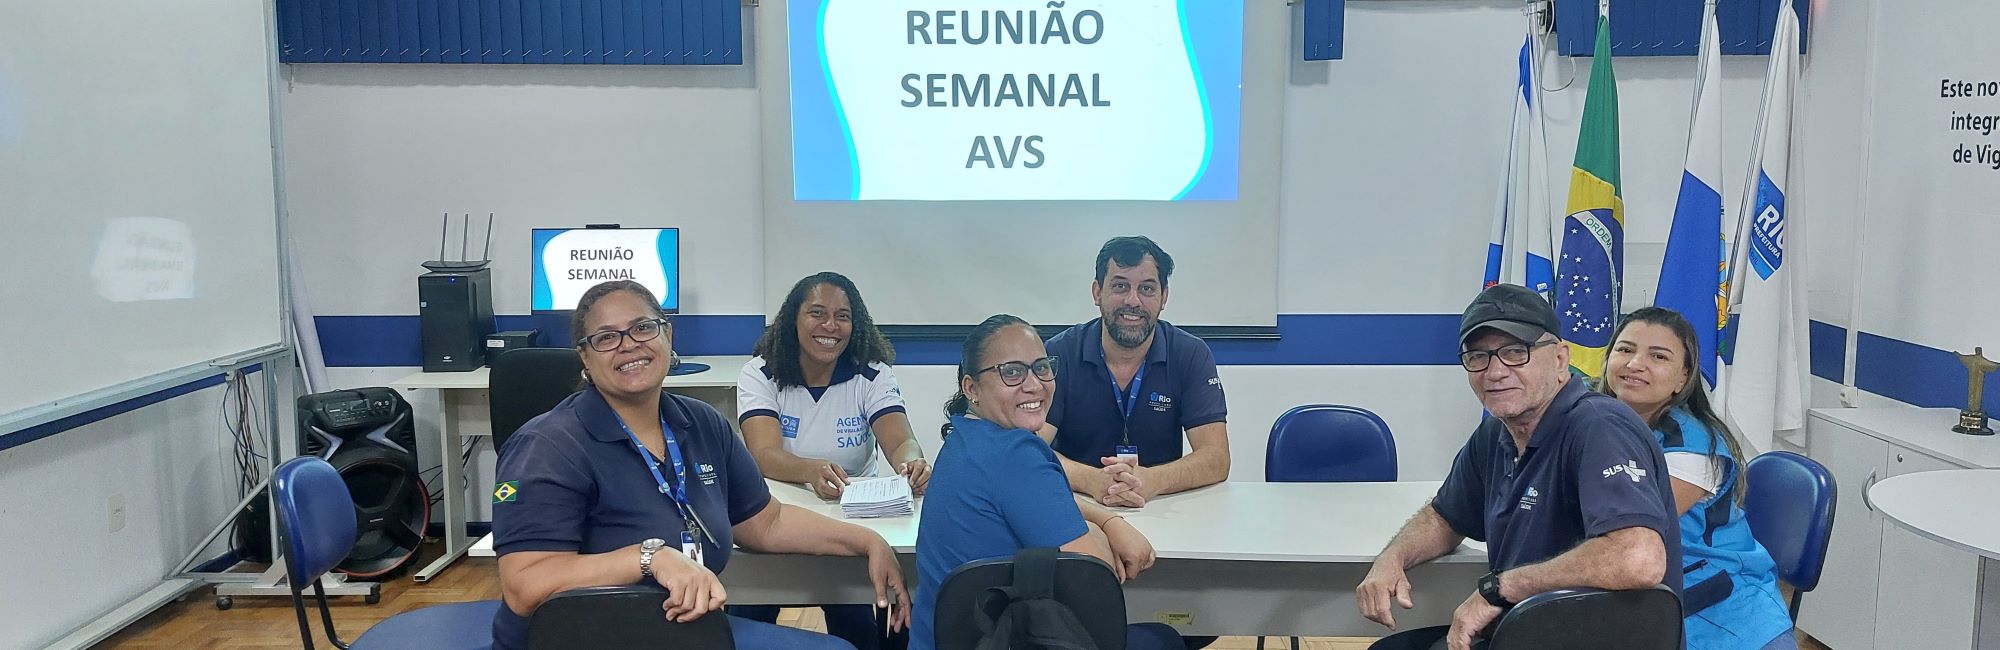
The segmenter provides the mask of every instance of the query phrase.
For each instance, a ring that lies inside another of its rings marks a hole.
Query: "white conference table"
[[[1918,472],[1885,479],[1867,488],[1863,497],[1889,521],[1916,534],[1952,548],[1980,556],[1979,580],[1980,602],[1975,617],[1975,648],[2000,649],[2000,622],[2000,610],[2000,558],[2000,508],[1993,499],[2000,494],[2000,470],[1975,469]]]
[[[391,383],[389,387],[401,390],[437,390],[436,422],[440,453],[444,539],[443,554],[414,575],[415,582],[426,583],[466,553],[471,545],[465,529],[471,507],[466,498],[466,485],[459,459],[463,453],[466,438],[491,435],[488,411],[489,368],[481,367],[471,372],[417,372]],[[682,356],[682,363],[708,364],[709,369],[696,373],[668,376],[662,384],[667,390],[704,400],[733,417],[736,381],[749,356]]]
[[[1359,616],[1352,593],[1377,555],[1410,516],[1437,492],[1439,481],[1387,483],[1226,483],[1158,498],[1143,509],[1120,509],[1121,514],[1152,541],[1159,559],[1153,568],[1124,586],[1129,621],[1165,621],[1185,635],[1381,636],[1388,630]],[[860,558],[759,554],[738,549],[721,577],[734,604],[866,603],[874,599]],[[1469,542],[1450,555],[1409,572],[1416,609],[1395,612],[1400,629],[1445,623],[1487,570],[1484,546]],[[906,584],[915,587],[914,549],[919,519],[914,517],[848,520],[878,532],[901,556]],[[838,504],[821,500],[803,486],[767,481],[778,500],[840,519]],[[491,556],[490,534],[475,545],[471,555]]]

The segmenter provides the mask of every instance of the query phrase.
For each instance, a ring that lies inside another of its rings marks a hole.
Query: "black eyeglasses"
[[[1042,381],[1053,381],[1057,375],[1058,357],[1049,356],[1027,363],[1016,361],[998,364],[977,370],[971,376],[975,376],[990,371],[995,371],[1004,385],[1011,387],[1021,385],[1030,373]]]
[[[663,331],[670,328],[671,322],[664,318],[641,321],[626,329],[601,331],[578,340],[574,343],[579,347],[587,345],[592,349],[599,352],[610,352],[616,350],[622,343],[621,339],[628,337],[637,344],[657,339]]]
[[[1533,349],[1561,342],[1554,339],[1529,344],[1512,344],[1492,350],[1466,350],[1459,355],[1463,368],[1469,372],[1482,372],[1489,368],[1492,360],[1496,357],[1507,367],[1519,367],[1528,363]]]

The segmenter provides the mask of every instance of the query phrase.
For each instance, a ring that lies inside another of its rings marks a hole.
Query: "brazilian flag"
[[[1608,16],[1599,16],[1591,72],[1572,171],[1553,302],[1562,331],[1557,333],[1570,345],[1572,367],[1592,377],[1600,377],[1615,328],[1622,291],[1624,208],[1620,194],[1620,169],[1617,98],[1608,31]]]

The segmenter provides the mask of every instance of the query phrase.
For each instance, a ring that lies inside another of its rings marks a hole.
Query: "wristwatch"
[[[653,577],[652,563],[655,553],[666,546],[665,539],[657,538],[650,538],[640,542],[640,569],[643,577],[648,578]]]
[[[1501,594],[1499,573],[1495,572],[1489,572],[1480,578],[1478,582],[1478,591],[1485,600],[1496,607],[1505,608],[1512,607],[1515,603],[1509,601]]]

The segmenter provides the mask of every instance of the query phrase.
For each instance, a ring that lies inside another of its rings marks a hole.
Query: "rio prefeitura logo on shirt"
[[[509,481],[496,484],[496,486],[492,491],[493,503],[497,504],[516,501],[519,493],[518,481]]]

